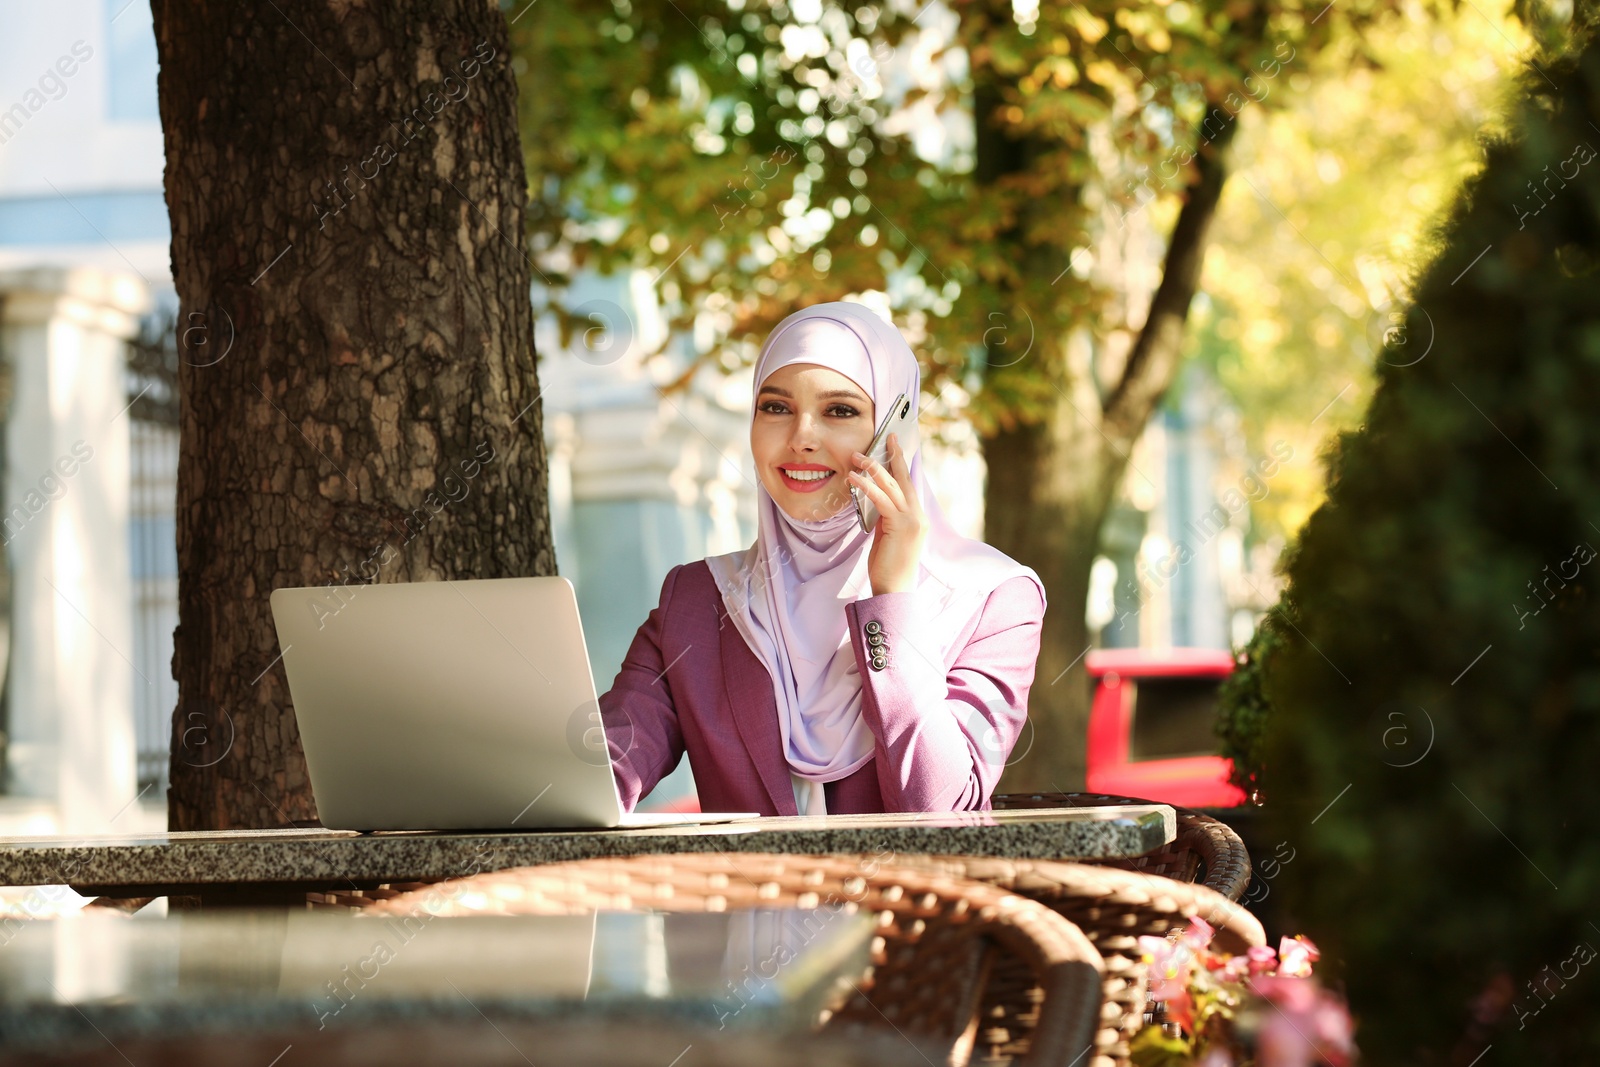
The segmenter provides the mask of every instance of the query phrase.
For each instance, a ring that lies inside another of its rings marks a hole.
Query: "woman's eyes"
[[[827,414],[840,418],[849,418],[858,416],[860,412],[856,409],[846,404],[835,404],[826,409]],[[766,402],[759,407],[760,411],[776,414],[783,414],[788,413],[787,405],[780,401],[773,400]]]

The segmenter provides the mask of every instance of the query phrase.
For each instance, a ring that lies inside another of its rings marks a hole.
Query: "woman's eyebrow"
[[[817,394],[819,399],[852,399],[864,403],[870,403],[867,398],[854,391],[848,390],[831,390]],[[789,392],[779,387],[767,385],[761,388],[758,395],[762,395],[770,393],[786,398],[793,399]]]

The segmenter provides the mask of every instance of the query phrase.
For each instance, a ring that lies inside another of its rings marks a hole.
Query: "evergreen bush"
[[[1216,733],[1220,741],[1220,754],[1232,761],[1230,780],[1255,802],[1263,800],[1260,792],[1264,758],[1263,749],[1269,710],[1262,689],[1265,662],[1282,643],[1281,606],[1265,614],[1247,645],[1236,653],[1234,670],[1219,686]]]
[[[1276,882],[1331,966],[1344,974],[1366,1064],[1600,1064],[1600,659],[1600,273],[1600,52],[1592,40],[1563,59],[1526,72],[1512,139],[1488,145],[1486,166],[1465,189],[1439,229],[1440,252],[1420,277],[1403,329],[1384,348],[1374,399],[1361,429],[1340,436],[1329,465],[1327,502],[1307,521],[1286,572],[1292,630],[1267,662],[1263,690],[1271,708],[1263,776],[1268,820],[1297,851]]]

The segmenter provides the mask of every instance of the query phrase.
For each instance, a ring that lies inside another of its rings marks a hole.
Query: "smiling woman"
[[[665,578],[659,605],[640,627],[610,690],[599,699],[608,737],[628,739],[610,753],[625,809],[632,806],[687,754],[704,810],[757,811],[770,815],[985,808],[1025,721],[1046,601],[1036,573],[993,548],[955,533],[931,492],[917,448],[890,435],[887,466],[865,455],[880,417],[899,395],[918,397],[921,370],[896,328],[858,303],[815,304],[782,320],[767,340],[756,365],[750,443],[758,480],[758,538],[748,549],[673,568]],[[852,487],[874,503],[879,519],[864,531],[851,504]]]
[[[775,501],[793,516],[821,519],[836,514],[848,496],[849,485],[844,477],[855,470],[854,454],[867,448],[873,435],[874,403],[845,375],[818,364],[791,364],[770,374],[759,390],[751,432],[751,446],[759,477]]]

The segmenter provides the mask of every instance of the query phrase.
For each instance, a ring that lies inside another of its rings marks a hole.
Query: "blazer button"
[[[863,629],[869,635],[879,634],[882,630],[882,626],[880,622],[874,619],[865,623]]]
[[[868,633],[866,640],[868,645],[875,648],[884,645],[887,637],[881,632]]]
[[[886,657],[881,654],[875,654],[871,660],[871,665],[872,669],[880,671],[886,667],[887,663]]]

